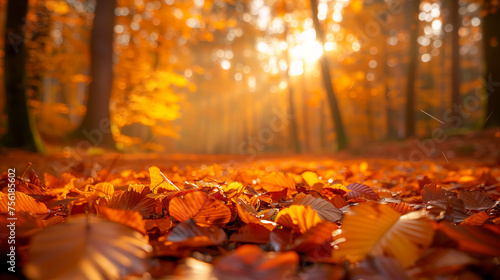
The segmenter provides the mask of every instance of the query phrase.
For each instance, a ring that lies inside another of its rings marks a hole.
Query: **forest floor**
[[[101,150],[85,155],[68,148],[59,153],[44,155],[5,149],[0,155],[0,166],[3,173],[0,178],[0,226],[6,228],[14,215],[16,225],[14,250],[16,271],[32,279],[62,279],[83,275],[88,279],[107,279],[135,275],[128,279],[147,279],[152,276],[164,279],[241,279],[333,279],[382,277],[393,279],[431,278],[500,279],[500,128],[458,135],[396,142],[374,143],[332,155],[209,155],[151,153],[123,154]],[[9,264],[8,232],[0,231],[1,262]],[[9,203],[13,194],[9,188],[9,177],[15,177],[16,192],[14,209]],[[5,267],[0,275],[11,275]],[[10,173],[9,169],[15,169],[15,176]]]

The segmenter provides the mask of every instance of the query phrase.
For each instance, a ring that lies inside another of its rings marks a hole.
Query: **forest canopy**
[[[488,63],[498,56],[496,31],[489,27],[497,17],[498,1],[421,1],[377,0],[247,1],[197,0],[189,1],[151,0],[83,1],[75,0],[25,1],[1,0],[0,29],[4,34],[2,46],[26,45],[25,78],[28,109],[34,120],[32,125],[47,142],[81,133],[92,144],[109,141],[108,145],[123,151],[156,150],[201,153],[239,153],[332,152],[347,146],[359,146],[369,142],[412,137],[431,137],[437,129],[452,133],[498,124],[498,116],[492,112],[498,97],[489,93],[497,86],[498,67]],[[20,35],[6,27],[8,3],[28,3],[26,15],[20,19],[22,26]],[[4,110],[0,120],[0,133],[7,134],[9,110]],[[8,108],[8,99],[3,91],[0,101],[1,108]],[[279,118],[285,126],[274,125],[270,120]],[[100,131],[104,137],[102,141],[93,132]]]

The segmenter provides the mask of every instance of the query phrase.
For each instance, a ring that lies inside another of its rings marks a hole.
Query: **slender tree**
[[[409,3],[411,8],[409,12],[410,12],[411,26],[410,38],[409,57],[409,62],[407,68],[407,85],[406,92],[405,117],[405,137],[409,138],[415,135],[415,85],[417,64],[418,48],[417,40],[418,34],[419,21],[418,17],[420,1],[414,0]]]
[[[453,31],[451,33],[451,61],[452,65],[451,70],[451,102],[452,108],[461,104],[460,91],[460,56],[459,51],[460,47],[459,42],[459,34],[458,34],[461,24],[461,20],[459,12],[459,5],[458,1],[454,0],[449,1],[450,16],[449,20],[453,27]],[[453,111],[454,115],[458,116],[458,112]]]
[[[92,81],[89,87],[89,93],[87,101],[87,112],[79,128],[76,132],[76,135],[90,141],[93,145],[111,148],[115,148],[115,143],[112,136],[110,126],[110,115],[109,104],[112,90],[113,76],[113,64],[112,60],[113,50],[113,39],[115,19],[114,12],[117,4],[117,0],[98,0],[96,3],[92,33],[91,38],[91,71]]]
[[[485,79],[487,83],[487,87],[486,89],[488,96],[485,115],[485,128],[500,126],[500,90],[499,86],[500,78],[500,27],[500,15],[498,10],[500,7],[497,1],[487,0],[484,4],[483,11],[485,15],[483,18],[483,40],[485,64]]]
[[[347,136],[345,132],[336,96],[335,96],[331,79],[330,68],[328,59],[326,55],[322,55],[320,58],[320,63],[323,81],[325,89],[327,93],[329,104],[330,110],[332,114],[332,117],[335,128],[337,139],[338,150],[342,150],[348,146]],[[316,33],[318,39],[322,47],[324,44],[325,37],[323,30],[320,25],[318,17],[318,5],[317,0],[312,0],[310,1],[312,12],[312,18]]]
[[[8,116],[7,133],[2,139],[2,144],[7,147],[17,147],[38,152],[45,152],[45,147],[36,127],[34,119],[30,116],[27,104],[27,78],[25,65],[27,53],[26,52],[25,37],[23,31],[24,26],[28,9],[28,0],[10,0],[7,4],[7,16],[5,38],[4,76],[5,80],[6,110]]]

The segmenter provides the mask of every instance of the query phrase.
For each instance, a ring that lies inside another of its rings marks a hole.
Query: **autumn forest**
[[[0,241],[1,279],[260,279],[500,279],[500,1],[494,0],[0,0]]]

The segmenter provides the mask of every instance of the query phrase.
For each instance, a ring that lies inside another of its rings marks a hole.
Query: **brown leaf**
[[[427,202],[435,200],[444,199],[445,197],[445,192],[441,187],[436,185],[437,184],[426,184],[422,190],[422,199],[424,203],[429,203]]]
[[[227,236],[225,232],[220,228],[216,226],[208,227],[202,227],[196,224],[194,220],[190,219],[177,225],[166,238],[162,236],[158,241],[165,241],[169,243],[174,243],[179,246],[186,247],[199,247],[216,245],[220,244],[226,240]]]
[[[358,183],[352,183],[346,186],[346,188],[350,190],[352,190],[346,194],[346,199],[355,199],[361,197],[367,198],[367,199],[376,201],[380,200],[380,198],[376,192],[370,187],[366,185]]]
[[[303,193],[298,193],[295,197],[292,203],[294,205],[301,205],[305,206],[309,205],[314,210],[315,210],[323,221],[327,221],[334,222],[340,220],[342,217],[342,212],[338,209],[331,203],[321,198],[316,198],[310,195],[306,195]]]
[[[483,190],[479,190],[471,191],[462,190],[458,192],[458,197],[463,201],[466,209],[473,210],[481,211],[491,209],[494,205],[493,200],[489,197],[487,192]]]

